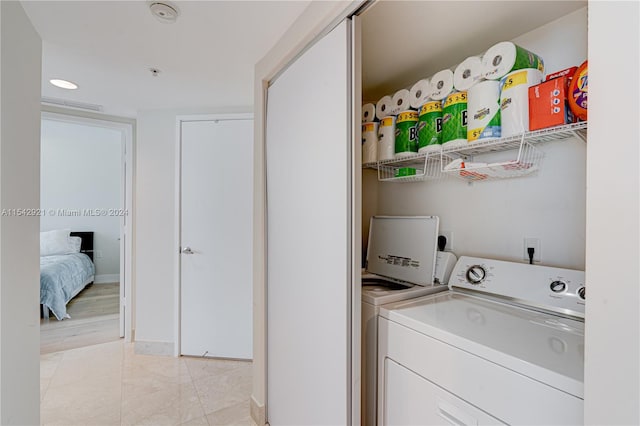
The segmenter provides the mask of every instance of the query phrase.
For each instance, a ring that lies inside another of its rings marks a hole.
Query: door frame
[[[127,172],[121,187],[121,208],[125,209],[128,213],[127,217],[121,215],[120,224],[120,304],[119,317],[120,337],[124,337],[125,343],[131,343],[133,339],[133,310],[135,309],[133,301],[133,289],[135,285],[132,272],[133,244],[133,238],[135,218],[135,207],[133,203],[133,195],[135,175],[135,165],[133,156],[134,150],[134,132],[135,120],[117,117],[98,117],[91,115],[74,115],[72,111],[65,111],[57,109],[47,110],[43,108],[41,112],[41,120],[47,120],[73,124],[105,128],[120,131],[122,139],[122,173]]]
[[[181,207],[182,198],[181,194],[182,174],[182,124],[186,122],[212,121],[235,120],[254,120],[254,113],[222,113],[216,114],[180,115],[176,117],[175,171],[174,202],[175,207],[174,236],[174,332],[175,339],[174,350],[174,356],[179,357],[181,354],[181,293],[181,225],[182,211]]]

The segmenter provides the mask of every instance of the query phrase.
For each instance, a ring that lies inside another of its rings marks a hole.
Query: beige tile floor
[[[181,357],[181,358],[152,356],[135,354],[132,345],[118,341],[41,355],[41,425],[89,425],[93,426],[116,425],[256,425],[249,417],[249,402],[251,387],[251,362]]]

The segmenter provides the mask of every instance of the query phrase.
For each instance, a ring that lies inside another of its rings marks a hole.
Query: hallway
[[[41,425],[48,425],[187,425],[253,425],[248,412],[251,387],[251,362],[233,361],[183,357],[179,358],[142,355],[135,354],[133,345],[119,341],[41,355]]]

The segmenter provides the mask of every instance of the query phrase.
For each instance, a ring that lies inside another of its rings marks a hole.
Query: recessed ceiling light
[[[74,90],[78,88],[78,85],[72,82],[66,80],[58,79],[51,79],[50,82],[53,85],[57,87],[65,89]]]
[[[149,6],[152,14],[160,21],[166,23],[174,23],[177,19],[179,12],[176,6],[168,2],[151,2]]]

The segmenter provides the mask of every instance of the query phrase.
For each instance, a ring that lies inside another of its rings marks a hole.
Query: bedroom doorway
[[[132,252],[133,126],[134,120],[74,115],[70,112],[53,109],[42,112],[41,165],[41,250],[48,255],[47,234],[63,233],[67,236],[81,236],[82,246],[76,255],[71,248],[69,256],[41,256],[41,306],[54,307],[47,322],[44,311],[41,325],[41,353],[51,352],[112,341],[124,338],[126,342],[132,342]],[[73,272],[76,277],[56,276],[56,268],[45,265],[60,257],[62,262],[72,255],[90,259],[88,272]],[[57,285],[63,288],[61,297],[51,297],[50,292],[59,291]]]

